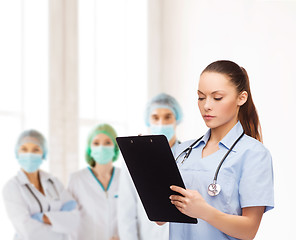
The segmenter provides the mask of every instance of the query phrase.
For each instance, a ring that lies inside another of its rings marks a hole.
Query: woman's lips
[[[210,115],[205,115],[202,117],[206,120],[210,120],[214,118],[214,116]]]

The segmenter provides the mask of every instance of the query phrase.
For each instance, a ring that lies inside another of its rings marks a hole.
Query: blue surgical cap
[[[15,148],[15,152],[17,159],[18,157],[18,152],[20,148],[23,144],[28,143],[28,142],[33,143],[39,146],[42,150],[43,154],[42,158],[45,159],[47,155],[48,150],[47,149],[47,143],[43,135],[39,132],[35,130],[31,129],[23,132],[22,132],[17,141]]]
[[[181,107],[175,98],[167,94],[163,93],[157,95],[150,100],[146,106],[145,115],[145,124],[148,126],[150,126],[150,116],[152,111],[158,108],[166,108],[172,111],[175,116],[177,124],[178,124],[182,121],[183,115]]]

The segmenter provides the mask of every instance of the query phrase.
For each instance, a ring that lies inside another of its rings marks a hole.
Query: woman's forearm
[[[258,230],[262,216],[264,212],[264,207],[253,207],[241,209],[243,210],[243,215],[241,216],[227,214],[220,211],[211,206],[210,205],[208,211],[203,220],[207,221],[210,224],[221,231],[230,236],[237,238],[246,240],[250,239],[254,239]]]
[[[171,189],[181,194],[182,195],[174,195],[170,196],[171,202],[176,206],[179,211],[188,216],[201,219],[207,222],[224,233],[230,236],[241,239],[253,239],[257,233],[265,208],[264,206],[248,207],[242,208],[242,216],[233,215],[224,213],[218,210],[206,202],[199,192],[195,190],[186,189],[176,186],[171,186]]]

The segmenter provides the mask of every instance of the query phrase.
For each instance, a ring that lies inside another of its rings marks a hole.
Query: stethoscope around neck
[[[221,167],[223,163],[227,157],[239,140],[243,137],[244,133],[244,130],[243,132],[236,140],[224,156],[220,162],[216,170],[213,181],[208,187],[208,194],[213,197],[218,195],[221,191],[221,187],[217,182],[217,178]],[[180,153],[176,159],[176,163],[178,161],[179,157],[185,153],[185,155],[182,161],[181,160],[181,164],[188,158],[193,148],[203,137],[204,136],[202,136],[190,145],[190,146]]]
[[[39,206],[41,214],[42,212],[43,214],[43,209],[42,205],[40,201],[36,195],[29,186],[29,184],[25,184],[25,185],[29,192],[30,192],[37,202]],[[54,189],[56,194],[56,198],[54,198],[48,191],[48,193],[52,199],[53,198],[55,200],[59,200],[59,193],[54,183],[51,179],[48,179],[48,180],[52,185]],[[48,207],[48,211],[50,211],[50,204]]]

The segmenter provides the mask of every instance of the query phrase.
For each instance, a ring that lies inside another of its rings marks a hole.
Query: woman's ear
[[[243,91],[239,94],[238,99],[238,106],[241,106],[247,101],[248,97],[248,93],[245,91]]]

